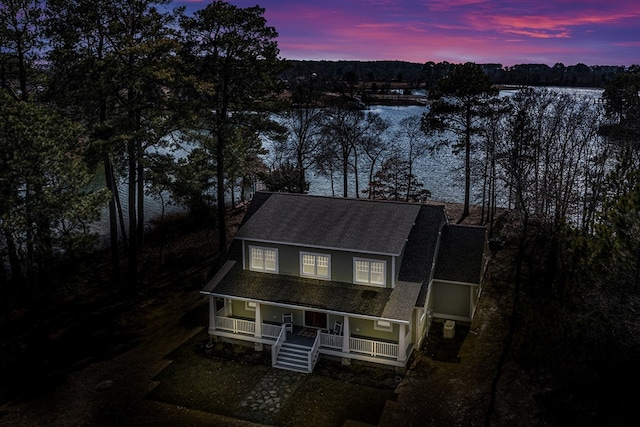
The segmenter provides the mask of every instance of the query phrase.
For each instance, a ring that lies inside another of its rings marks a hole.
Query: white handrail
[[[271,349],[272,355],[272,366],[275,366],[277,361],[277,356],[283,343],[286,341],[286,331],[284,325],[281,328],[280,332],[276,341],[272,347]]]
[[[319,356],[320,342],[320,333],[317,333],[311,351],[309,352],[308,359],[308,372],[312,372],[317,362]]]

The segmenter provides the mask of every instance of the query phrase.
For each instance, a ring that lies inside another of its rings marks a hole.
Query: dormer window
[[[250,270],[259,271],[278,273],[278,253],[277,249],[250,246]]]
[[[364,259],[360,258],[354,258],[354,283],[367,284],[377,286],[385,286],[385,273],[386,263],[385,261]]]
[[[331,275],[330,270],[330,257],[329,255],[301,252],[300,255],[300,268],[301,276],[321,278],[324,279],[330,279]]]

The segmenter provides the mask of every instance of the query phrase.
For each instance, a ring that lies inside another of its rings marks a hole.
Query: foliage
[[[422,116],[422,127],[424,132],[430,135],[440,134],[439,145],[450,145],[455,154],[464,153],[464,169],[465,189],[463,217],[469,215],[471,179],[471,153],[477,147],[473,138],[481,132],[482,119],[486,111],[484,107],[491,99],[497,95],[497,89],[493,87],[490,81],[477,64],[471,63],[467,63],[455,67],[451,73],[437,81],[429,96],[433,101],[429,111]],[[447,135],[453,135],[452,139]]]
[[[323,111],[319,99],[321,94],[318,89],[314,76],[305,76],[291,85],[292,96],[290,101],[279,114],[282,126],[286,132],[286,136],[281,138],[275,138],[275,151],[277,155],[276,162],[280,165],[287,163],[294,163],[299,181],[297,185],[299,189],[308,187],[306,180],[306,171],[313,167],[319,152],[322,140],[321,135],[321,128],[323,117]]]
[[[15,97],[27,101],[31,94],[38,95],[38,88],[33,79],[35,72],[35,67],[39,59],[42,47],[42,2],[38,0],[7,0],[0,4],[0,87],[11,92]]]
[[[306,193],[309,189],[309,183],[306,181],[301,181],[302,172],[289,162],[285,162],[275,169],[270,171],[261,172],[258,176],[265,185],[268,191],[299,193]],[[299,186],[301,182],[303,182],[303,186]]]
[[[350,100],[340,99],[325,109],[322,125],[322,146],[318,151],[317,163],[320,170],[325,170],[329,166],[333,177],[333,168],[339,164],[342,173],[343,185],[343,197],[348,197],[349,193],[348,186],[349,171],[353,171],[355,182],[355,193],[358,197],[360,193],[358,168],[359,164],[359,156],[363,154],[370,158],[370,180],[373,175],[376,160],[384,149],[381,136],[389,125],[377,113],[366,113]]]
[[[370,198],[386,200],[420,202],[431,196],[429,190],[422,189],[423,184],[417,181],[416,177],[409,172],[408,162],[396,156],[392,156],[383,162],[380,169],[376,173],[368,188],[362,192]]]
[[[87,142],[82,136],[81,128],[48,108],[14,100],[2,90],[0,98],[3,107],[0,111],[0,179],[1,185],[0,226],[5,242],[5,253],[9,258],[14,279],[48,268],[56,255],[68,256],[84,253],[90,246],[86,237],[91,233],[89,222],[98,219],[101,205],[105,199],[103,191],[90,190],[91,176],[82,158]]]
[[[276,78],[282,67],[276,41],[277,33],[274,28],[266,25],[263,8],[257,7],[239,8],[222,1],[214,1],[190,17],[184,16],[180,22],[184,37],[181,55],[187,71],[185,93],[187,101],[184,107],[191,119],[190,124],[205,135],[205,141],[215,142],[215,155],[219,237],[219,247],[224,252],[227,246],[226,237],[225,214],[226,162],[225,157],[234,126],[242,126],[246,115],[236,113],[260,110],[259,100],[265,99],[277,86]],[[207,134],[211,134],[215,137],[211,140]]]

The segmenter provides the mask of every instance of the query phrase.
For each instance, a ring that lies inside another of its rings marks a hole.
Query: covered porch
[[[413,347],[411,336],[411,325],[407,322],[384,320],[355,316],[341,313],[321,312],[294,307],[275,306],[271,304],[216,298],[210,295],[209,302],[210,313],[208,331],[210,335],[252,342],[259,348],[264,344],[277,348],[272,361],[275,365],[280,345],[285,342],[305,347],[312,351],[317,347],[317,353],[341,358],[345,364],[352,359],[384,364],[403,368]],[[383,327],[376,329],[376,322],[382,322]],[[310,361],[315,355],[309,355]],[[313,367],[309,365],[308,373]]]

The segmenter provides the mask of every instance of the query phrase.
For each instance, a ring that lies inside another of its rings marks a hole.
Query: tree
[[[295,82],[291,87],[292,95],[291,100],[284,110],[279,113],[283,125],[287,132],[287,137],[275,141],[275,151],[283,156],[283,165],[291,162],[295,164],[299,181],[296,188],[301,189],[308,188],[306,177],[306,171],[312,168],[321,143],[321,126],[323,115],[323,111],[318,99],[320,94],[315,86],[315,77],[312,75]]]
[[[406,155],[406,162],[408,170],[407,172],[409,176],[414,176],[414,170],[415,162],[425,156],[429,149],[429,144],[421,127],[421,117],[417,115],[404,118],[400,121],[399,125],[400,129],[396,132],[396,139],[406,141],[406,145],[401,149]],[[408,200],[414,189],[410,180],[407,186],[405,199]]]
[[[400,201],[420,201],[431,196],[430,190],[422,189],[423,184],[417,180],[415,176],[408,172],[408,162],[396,154],[384,161],[372,180],[367,190],[362,190],[372,199],[376,199]]]
[[[263,172],[259,174],[260,179],[263,181],[268,191],[299,193],[306,193],[309,188],[309,182],[302,182],[303,187],[300,187],[301,181],[300,176],[302,173],[296,166],[288,162],[285,162],[278,167],[272,170]]]
[[[87,145],[79,125],[68,120],[48,107],[16,100],[1,89],[0,94],[0,214],[0,234],[4,239],[4,247],[1,251],[0,263],[8,262],[14,282],[20,282],[39,272],[47,270],[57,256],[71,256],[85,253],[95,242],[96,235],[90,233],[89,222],[97,220],[105,198],[103,192],[90,190],[91,175],[84,160],[84,153]]]
[[[603,96],[606,109],[607,123],[601,127],[601,133],[617,144],[620,150],[628,149],[627,154],[635,157],[637,164],[640,165],[640,116],[640,66],[633,67],[625,73],[618,75],[612,84],[606,87]]]
[[[473,63],[467,63],[456,66],[449,75],[437,81],[429,96],[433,100],[429,112],[424,114],[422,120],[423,130],[429,134],[439,133],[444,140],[444,145],[452,145],[454,153],[464,153],[465,188],[463,218],[469,215],[471,178],[471,153],[475,147],[474,136],[480,133],[482,121],[483,107],[489,100],[497,94],[497,89],[493,87],[491,81],[483,72],[481,67]],[[450,141],[445,131],[449,131],[454,139]]]
[[[160,12],[158,6],[168,5],[169,0],[132,0],[121,2],[75,0],[71,1],[52,0],[48,9],[48,34],[54,48],[51,53],[53,81],[51,95],[59,104],[76,106],[76,114],[90,125],[92,137],[103,142],[101,153],[109,186],[115,199],[117,192],[113,163],[125,165],[128,187],[129,238],[128,247],[128,280],[133,287],[137,281],[137,256],[143,245],[144,227],[145,159],[149,148],[163,143],[165,135],[174,129],[169,121],[172,117],[167,110],[172,93],[166,90],[171,87],[177,65],[175,51],[177,45],[172,27],[179,10],[172,13]],[[115,200],[110,205],[112,257],[115,270],[117,256],[116,249]]]
[[[42,43],[42,12],[41,0],[4,0],[0,5],[0,88],[11,89],[10,79],[18,82],[19,95],[12,90],[11,91],[15,96],[25,101],[29,99],[29,82],[28,75],[35,65]]]
[[[222,1],[214,1],[203,9],[195,12],[194,17],[184,17],[181,21],[181,27],[184,33],[183,59],[189,68],[192,83],[188,106],[194,118],[198,118],[203,137],[209,138],[209,134],[214,138],[216,166],[219,239],[219,248],[223,254],[227,250],[225,195],[225,154],[232,129],[243,116],[235,113],[259,109],[257,102],[273,92],[277,84],[276,79],[282,67],[276,40],[277,34],[275,29],[266,25],[263,8],[257,7],[239,8]]]
[[[371,155],[376,159],[379,154],[373,154],[379,150],[373,147],[379,144],[378,136],[389,126],[376,113],[366,113],[351,101],[342,99],[324,110],[324,117],[322,127],[323,148],[319,150],[326,166],[328,159],[327,154],[337,155],[337,161],[341,165],[343,181],[343,197],[348,197],[348,183],[349,171],[353,169],[355,184],[355,195],[359,198],[359,156],[365,147],[369,146]],[[336,159],[332,159],[330,164],[334,164]]]

